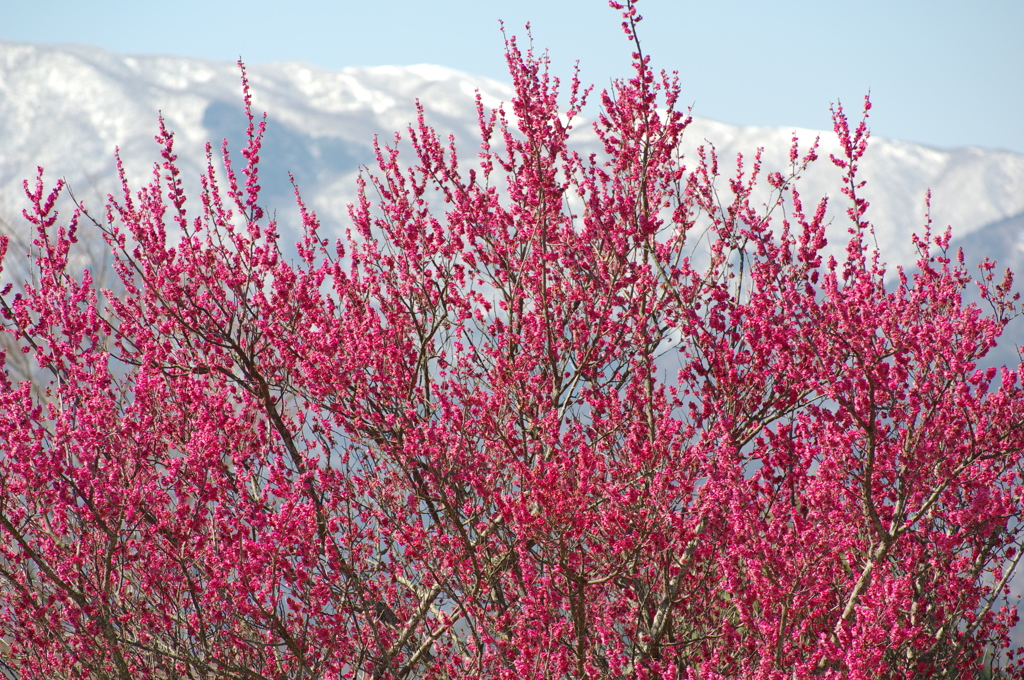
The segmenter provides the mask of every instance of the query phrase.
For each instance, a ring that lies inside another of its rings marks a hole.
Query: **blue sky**
[[[641,39],[657,67],[680,71],[685,98],[697,114],[736,124],[829,128],[828,103],[840,99],[853,110],[870,87],[873,101],[872,132],[942,148],[971,145],[1024,152],[1024,7],[1022,0],[981,0],[971,3],[944,0],[774,1],[641,0]],[[273,1],[197,0],[116,0],[19,2],[0,0],[0,38],[25,42],[95,44],[118,52],[175,54],[234,60],[240,55],[250,64],[295,59],[332,69],[352,65],[434,63],[505,80],[499,19],[504,19],[509,32],[522,35],[524,22],[531,21],[535,46],[549,48],[556,73],[567,74],[579,58],[584,80],[602,85],[627,72],[630,47],[622,37],[617,14],[602,0],[519,0],[506,4],[477,0]]]

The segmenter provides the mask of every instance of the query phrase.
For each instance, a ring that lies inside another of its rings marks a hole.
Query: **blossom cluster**
[[[265,125],[254,117],[243,69],[248,135],[241,162],[210,147],[198,207],[187,202],[170,131],[160,126],[162,157],[148,186],[112,197],[101,220],[79,210],[65,225],[54,210],[63,186],[26,185],[36,258],[34,279],[2,292],[4,331],[40,370],[32,382],[0,379],[0,668],[16,678],[508,678],[839,678],[974,677],[983,659],[996,659],[1006,677],[1024,677],[1018,658],[1005,649],[1018,614],[1006,597],[1021,548],[1024,398],[1019,368],[980,368],[1016,308],[1009,278],[997,283],[990,266],[975,281],[943,236],[923,230],[917,267],[888,276],[871,243],[865,187],[856,174],[869,138],[864,120],[852,127],[841,107],[832,113],[843,154],[824,161],[794,138],[788,171],[762,174],[760,154],[724,173],[710,144],[685,161],[678,152],[689,120],[675,76],[654,71],[636,39],[636,5],[616,5],[634,46],[633,74],[599,95],[602,156],[582,157],[570,149],[569,135],[592,93],[573,78],[565,106],[544,58],[507,41],[507,59],[516,95],[507,108],[478,105],[481,146],[471,166],[420,117],[408,131],[412,162],[393,145],[377,144],[377,172],[364,174],[347,237],[331,243],[296,192],[303,236],[293,252],[280,243],[278,225],[259,201],[259,160]],[[827,200],[801,196],[799,177],[815,161],[840,167],[850,227],[845,258],[825,257]],[[81,228],[100,229],[114,257],[119,290],[101,290],[69,264]],[[967,301],[976,287],[987,309]],[[753,198],[765,182],[771,198]]]

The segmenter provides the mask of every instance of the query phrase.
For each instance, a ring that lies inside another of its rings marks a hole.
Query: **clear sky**
[[[838,99],[854,110],[870,87],[873,103],[872,132],[941,148],[970,145],[1024,152],[1024,4],[1019,0],[864,0],[841,2],[830,0],[641,0],[641,38],[656,67],[680,71],[686,102],[695,104],[694,113],[734,124],[829,128],[828,104]],[[94,44],[122,53],[160,53],[235,60],[240,56],[249,64],[296,59],[331,69],[354,65],[433,63],[505,80],[500,18],[510,33],[522,35],[525,22],[532,21],[534,44],[549,49],[556,73],[566,74],[578,58],[584,80],[602,85],[627,72],[630,48],[621,35],[618,16],[603,0],[517,0],[503,4],[476,0],[247,0],[90,0],[0,0],[0,38],[25,42]]]

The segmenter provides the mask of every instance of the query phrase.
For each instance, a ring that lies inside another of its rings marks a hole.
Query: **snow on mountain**
[[[133,182],[144,181],[159,154],[153,139],[161,110],[169,129],[175,132],[175,143],[185,175],[197,186],[206,142],[212,139],[215,151],[223,137],[231,139],[236,157],[244,128],[239,68],[232,63],[172,57],[131,57],[83,46],[50,47],[0,42],[0,199],[9,215],[22,207],[21,180],[34,177],[37,164],[45,167],[49,178],[66,177],[79,194],[106,193],[117,188],[113,153],[117,145]],[[249,69],[256,112],[270,112],[262,166],[268,202],[286,210],[294,204],[286,172],[293,172],[310,202],[329,218],[341,220],[355,187],[351,175],[372,157],[372,136],[379,133],[386,140],[413,120],[413,100],[419,96],[439,128],[467,139],[476,128],[474,88],[481,87],[488,105],[511,96],[505,85],[434,66],[355,68],[333,73],[298,63],[280,63]]]
[[[159,151],[153,140],[160,110],[174,137],[188,189],[197,187],[206,141],[230,140],[236,156],[244,128],[239,71],[235,64],[194,58],[120,55],[89,46],[42,46],[0,41],[0,216],[12,217],[25,205],[20,181],[34,177],[36,165],[44,166],[51,181],[66,176],[78,195],[97,208],[103,195],[117,189],[113,152],[119,146],[131,180],[137,185],[148,177]],[[478,132],[473,91],[479,89],[487,106],[510,100],[513,91],[505,84],[436,66],[352,68],[331,72],[301,63],[287,62],[248,68],[256,112],[268,111],[268,128],[261,165],[264,200],[276,210],[284,226],[298,222],[287,172],[293,172],[308,204],[320,213],[326,231],[342,232],[347,221],[347,205],[353,198],[358,167],[372,161],[372,136],[388,141],[415,119],[414,99],[424,104],[428,121],[443,135],[454,134],[466,160],[474,158]],[[870,212],[885,259],[893,264],[911,264],[915,256],[908,234],[923,227],[925,190],[933,190],[932,216],[938,229],[952,223],[955,235],[964,238],[996,222],[1024,212],[1024,155],[972,148],[941,151],[899,141],[873,138],[862,166]],[[735,153],[742,152],[749,161],[757,147],[764,147],[765,171],[786,169],[792,129],[737,127],[697,118],[686,134],[687,154],[706,140],[715,144],[725,176],[733,173]],[[829,194],[833,205],[832,247],[839,251],[845,241],[844,198],[838,194],[840,175],[827,159],[838,147],[831,132],[821,134],[821,160],[803,177],[804,202]],[[599,151],[594,133],[580,124],[575,140],[581,151]],[[819,132],[795,130],[805,149]]]
[[[966,237],[987,225],[1024,211],[1024,155],[1009,152],[968,148],[943,151],[896,140],[872,138],[863,160],[861,178],[868,183],[861,193],[871,203],[866,217],[875,225],[877,241],[886,261],[893,265],[911,265],[917,256],[910,239],[911,233],[924,231],[926,192],[932,189],[931,214],[934,232],[940,232],[952,224],[954,237]],[[831,246],[838,253],[845,244],[848,223],[844,214],[849,201],[839,193],[842,182],[841,171],[829,161],[829,154],[840,155],[840,148],[833,131],[821,132],[783,128],[738,127],[698,119],[688,132],[689,144],[694,146],[706,139],[716,145],[724,175],[733,169],[735,155],[742,152],[749,166],[755,149],[763,146],[765,170],[787,168],[788,151],[794,132],[799,139],[802,153],[820,134],[819,159],[803,176],[800,186],[805,205],[812,199],[829,196],[833,226],[829,234]],[[859,118],[856,109],[848,107],[852,126]]]

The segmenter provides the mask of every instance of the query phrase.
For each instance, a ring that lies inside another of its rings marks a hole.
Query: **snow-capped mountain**
[[[172,131],[186,178],[197,184],[207,142],[230,138],[236,150],[244,128],[239,70],[236,64],[193,58],[120,55],[89,46],[45,46],[0,42],[0,211],[10,218],[25,205],[20,181],[34,177],[37,164],[45,167],[49,178],[66,177],[79,196],[97,206],[101,196],[117,188],[113,152],[118,147],[133,182],[145,181],[159,152],[153,140],[159,111]],[[423,102],[428,120],[444,135],[454,134],[466,158],[474,157],[477,133],[474,93],[478,88],[487,106],[511,99],[512,91],[506,84],[435,66],[353,68],[332,72],[301,63],[290,62],[249,67],[255,111],[268,113],[268,129],[261,167],[265,198],[287,225],[294,199],[286,174],[292,171],[308,203],[320,213],[326,228],[344,229],[358,166],[372,161],[372,137],[378,133],[385,142],[415,119],[414,99]],[[863,166],[872,219],[883,254],[891,264],[910,264],[914,257],[908,234],[923,225],[925,191],[932,188],[932,217],[939,228],[952,223],[956,237],[964,238],[998,221],[1024,213],[1024,155],[973,148],[941,151],[893,140],[873,139]],[[785,169],[793,129],[737,127],[697,118],[686,133],[690,149],[709,140],[717,147],[723,168],[730,174],[736,152],[750,159],[756,147],[764,147],[766,169]],[[838,215],[843,215],[837,173],[826,157],[838,148],[830,131],[822,134],[822,158],[804,178],[804,198],[830,194]],[[593,133],[578,125],[577,143],[584,151],[598,150]],[[819,133],[796,130],[805,148]],[[836,242],[844,241],[845,225],[836,218]]]
[[[228,138],[236,154],[245,128],[239,70],[236,64],[194,58],[120,55],[90,46],[42,46],[0,41],[0,215],[9,221],[26,205],[20,182],[34,177],[37,164],[44,167],[50,182],[64,176],[87,205],[99,207],[105,194],[117,190],[113,151],[117,146],[134,185],[145,181],[160,153],[153,139],[161,111],[169,129],[175,132],[175,145],[189,190],[198,186],[206,142]],[[487,107],[510,100],[513,91],[506,84],[435,66],[352,68],[331,72],[293,61],[248,68],[255,111],[269,113],[261,166],[264,202],[276,210],[283,227],[298,223],[288,173],[293,173],[307,203],[321,215],[325,231],[342,232],[347,222],[347,204],[355,198],[355,176],[360,166],[372,162],[372,136],[388,141],[415,119],[415,99],[423,103],[428,121],[443,135],[454,134],[465,159],[473,159],[478,136],[474,92],[479,90]],[[1024,213],[1024,155],[974,148],[941,151],[899,141],[873,138],[863,164],[869,212],[883,256],[891,265],[912,265],[915,255],[909,236],[924,224],[926,190],[932,188],[932,216],[936,231],[952,224],[955,237],[975,250],[991,244],[996,260],[1021,255],[992,241],[989,227]],[[828,162],[828,154],[839,151],[833,134],[783,128],[736,127],[696,117],[686,134],[687,153],[710,141],[717,148],[724,175],[732,174],[737,152],[749,159],[763,146],[765,171],[786,169],[793,132],[805,148],[821,134],[820,160],[803,176],[802,190],[805,201],[830,194],[834,218],[831,247],[839,251],[846,238],[839,172]],[[582,152],[599,151],[596,138],[587,125],[577,125],[575,141]]]
[[[36,165],[44,166],[50,178],[66,177],[79,195],[102,194],[117,189],[113,150],[118,146],[132,182],[144,182],[160,152],[153,140],[160,111],[172,132],[185,176],[196,180],[204,163],[204,144],[212,139],[215,151],[223,137],[231,138],[235,152],[245,129],[239,69],[234,63],[172,57],[130,57],[84,46],[50,47],[0,42],[0,199],[7,214],[17,214],[25,201],[19,187],[24,178],[34,178]],[[294,204],[287,174],[293,171],[309,202],[330,221],[343,219],[355,185],[351,176],[361,164],[372,160],[372,136],[379,133],[385,139],[414,120],[413,103],[417,96],[427,105],[431,120],[444,130],[468,139],[476,124],[474,88],[481,88],[489,105],[511,96],[505,85],[434,66],[358,68],[331,73],[295,62],[251,68],[249,72],[256,112],[269,111],[268,131],[262,156],[263,180],[268,203],[287,209]]]

